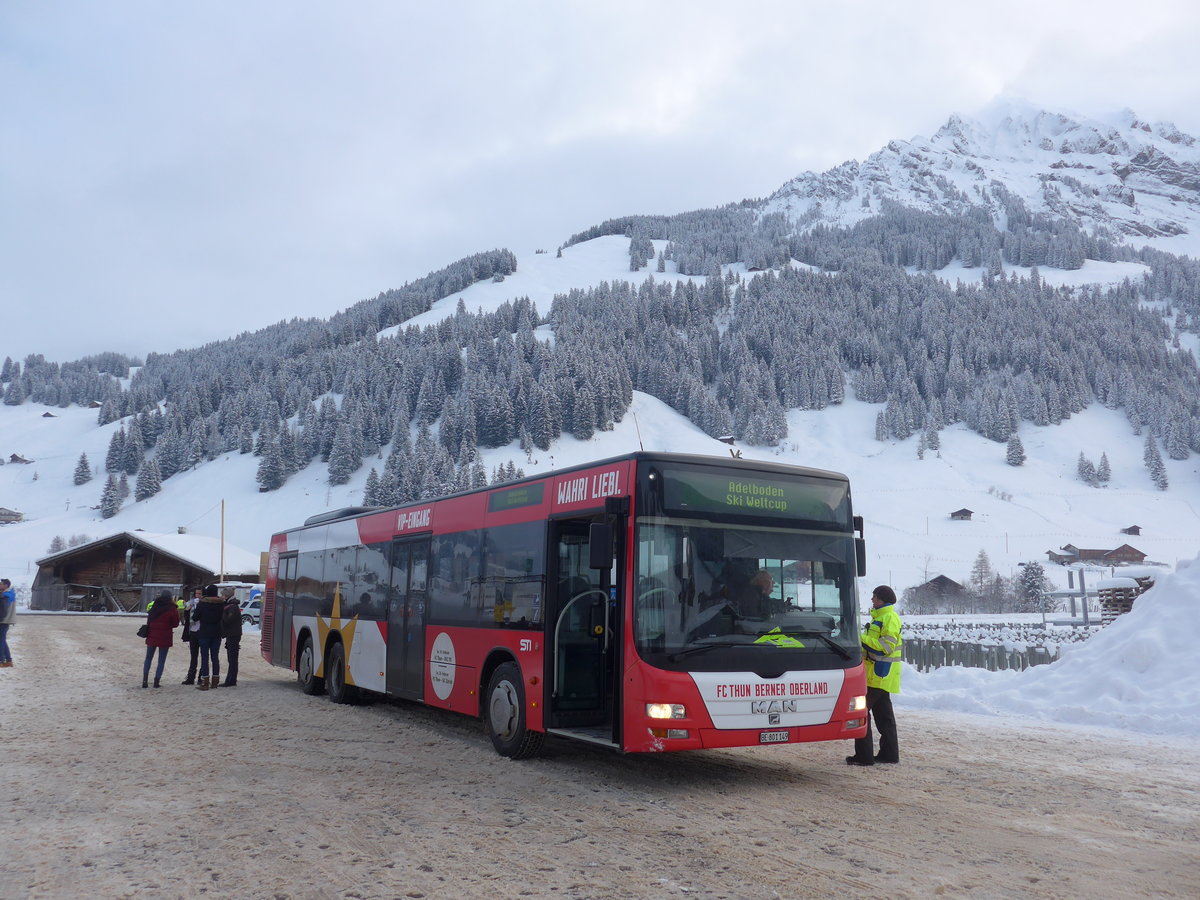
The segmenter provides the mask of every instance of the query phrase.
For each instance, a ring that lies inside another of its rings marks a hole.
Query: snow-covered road
[[[864,770],[844,766],[844,743],[625,758],[555,741],[543,758],[514,763],[496,756],[477,721],[408,704],[343,707],[300,693],[288,672],[266,666],[248,634],[238,688],[204,692],[180,685],[187,652],[171,651],[163,690],[140,689],[141,644],[135,619],[23,615],[10,634],[16,667],[0,671],[0,796],[4,796],[0,896],[15,897],[530,898],[770,898],[831,897],[1112,898],[1200,896],[1200,784],[1195,741],[1124,737],[1115,732],[930,711],[899,711],[904,764]]]

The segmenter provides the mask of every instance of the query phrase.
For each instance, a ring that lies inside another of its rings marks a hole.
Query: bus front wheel
[[[323,692],[325,688],[325,679],[315,675],[315,654],[313,650],[311,639],[306,637],[303,642],[298,656],[297,671],[298,682],[303,693],[310,695],[317,695]]]
[[[489,681],[485,697],[484,721],[486,730],[497,752],[507,758],[520,759],[535,756],[540,752],[544,738],[544,733],[531,731],[527,728],[524,689],[519,666],[512,661],[499,666],[493,673]]]

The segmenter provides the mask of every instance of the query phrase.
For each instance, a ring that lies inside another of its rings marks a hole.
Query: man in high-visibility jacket
[[[861,641],[866,670],[867,690],[868,728],[866,736],[855,740],[855,754],[846,758],[847,764],[867,766],[877,763],[899,763],[899,757],[896,723],[890,695],[900,691],[901,639],[901,620],[895,610],[896,597],[892,588],[882,584],[873,590],[871,621],[865,629]],[[873,756],[872,719],[880,734],[879,753]]]

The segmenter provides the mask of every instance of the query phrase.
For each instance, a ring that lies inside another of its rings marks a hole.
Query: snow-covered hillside
[[[903,589],[941,573],[964,582],[980,549],[986,551],[997,573],[1012,575],[1019,561],[1046,560],[1045,552],[1066,544],[1107,549],[1128,541],[1167,568],[1196,555],[1200,530],[1200,481],[1197,458],[1166,462],[1171,489],[1157,492],[1142,462],[1142,442],[1120,413],[1095,405],[1060,425],[1039,428],[1023,422],[1020,435],[1030,459],[1020,468],[1005,464],[1005,448],[957,424],[943,431],[940,452],[917,459],[917,438],[882,444],[874,439],[874,419],[881,406],[857,402],[849,395],[845,403],[819,411],[790,411],[787,438],[779,447],[740,447],[745,456],[843,471],[851,477],[856,510],[866,517],[871,584],[885,580]],[[71,481],[80,453],[86,453],[94,471],[101,469],[116,422],[98,428],[96,410],[28,405],[0,407],[0,459],[15,453],[34,462],[0,466],[0,506],[23,512],[27,521],[0,529],[0,567],[19,585],[28,584],[54,536],[99,536],[127,529],[172,532],[182,525],[194,534],[220,535],[221,500],[225,501],[225,532],[228,542],[251,551],[265,550],[271,532],[295,525],[319,511],[360,503],[367,473],[383,459],[368,460],[346,485],[329,487],[324,465],[315,462],[276,491],[260,494],[255,479],[256,457],[232,453],[167,479],[161,493],[137,504],[130,499],[114,519],[102,520],[97,509],[103,476],[77,488]],[[637,392],[631,411],[615,428],[584,443],[564,434],[548,451],[527,456],[515,445],[481,451],[487,470],[512,458],[528,475],[638,449],[726,455],[730,450],[658,400]],[[562,258],[546,253],[521,258],[518,271],[501,282],[482,282],[444,300],[417,320],[424,324],[452,314],[460,298],[469,310],[491,310],[513,297],[528,296],[546,310],[555,293],[608,280],[627,279],[627,238],[605,237],[564,249]],[[1080,451],[1097,460],[1105,452],[1113,469],[1107,489],[1088,488],[1074,477]],[[1125,266],[1097,266],[1096,273],[1117,281],[1129,274]],[[975,511],[971,521],[950,521],[949,512],[965,507]],[[1047,573],[1065,587],[1065,570],[1049,565]],[[1143,535],[1131,539],[1118,529],[1139,525]],[[655,278],[683,278],[667,272]]]

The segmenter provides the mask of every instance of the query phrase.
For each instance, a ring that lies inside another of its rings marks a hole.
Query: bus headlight
[[[867,708],[866,698],[863,694],[852,698],[849,705],[848,712],[856,712],[864,710]]]
[[[681,704],[655,703],[648,703],[646,706],[646,713],[647,717],[655,719],[683,719],[687,716],[685,707]]]

